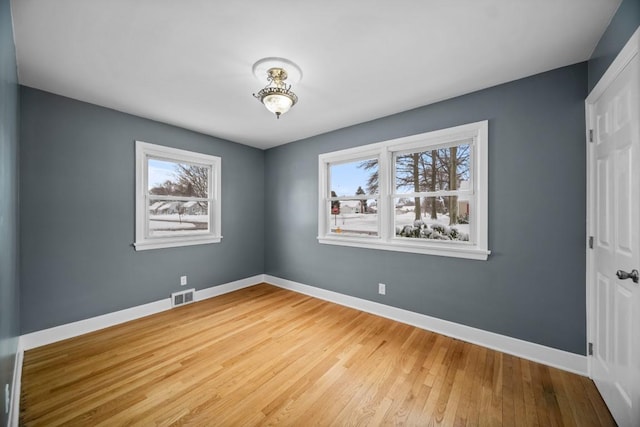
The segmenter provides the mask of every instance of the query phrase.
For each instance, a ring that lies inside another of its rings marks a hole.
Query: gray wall
[[[589,92],[593,89],[598,81],[637,28],[640,24],[640,0],[623,0],[619,7],[610,24],[598,43],[588,63],[589,71]]]
[[[266,236],[265,265],[267,274],[382,303],[575,353],[585,354],[585,177],[584,102],[587,92],[587,63],[581,63],[392,116],[271,149],[266,152]],[[316,239],[317,229],[318,154],[466,123],[489,119],[489,245],[492,254],[487,262],[319,244]],[[387,296],[379,296],[376,289],[379,282],[387,283]]]
[[[19,251],[18,232],[18,137],[19,121],[18,90],[15,52],[9,0],[0,0],[0,388],[0,419],[3,425],[8,424],[4,409],[4,384],[12,384],[14,362],[19,332],[19,295],[18,256]]]
[[[22,332],[26,333],[166,298],[174,291],[180,290],[179,275],[188,275],[189,287],[199,289],[264,273],[263,215],[264,195],[264,151],[21,86],[21,258]],[[134,143],[136,139],[222,157],[222,243],[152,250],[136,252],[131,245],[134,239]]]

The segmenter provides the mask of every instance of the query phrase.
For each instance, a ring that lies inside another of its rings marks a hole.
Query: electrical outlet
[[[187,285],[187,276],[181,276],[180,279],[180,285],[183,286]]]
[[[10,387],[8,383],[6,384],[5,385],[5,414],[7,414],[9,413],[10,403]]]
[[[386,285],[382,283],[379,283],[378,288],[378,293],[381,295],[386,295]]]

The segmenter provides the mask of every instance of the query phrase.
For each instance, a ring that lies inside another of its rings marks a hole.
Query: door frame
[[[589,344],[595,341],[595,312],[593,292],[595,292],[595,278],[593,274],[594,260],[594,251],[589,248],[589,236],[595,236],[595,224],[593,224],[593,211],[595,207],[593,193],[595,189],[595,171],[592,167],[594,146],[590,141],[590,132],[595,132],[595,123],[594,104],[636,55],[640,54],[640,27],[638,27],[585,100],[585,136],[587,151],[586,179],[587,183],[586,206],[586,233],[587,238],[586,245],[586,302],[587,338],[586,347],[588,376],[593,379],[593,356],[589,354]]]

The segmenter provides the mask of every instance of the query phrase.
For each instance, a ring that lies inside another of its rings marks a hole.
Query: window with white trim
[[[485,260],[489,256],[488,241],[488,120],[445,129],[319,155],[319,212],[318,239],[320,243]]]
[[[221,158],[214,156],[158,145],[136,141],[136,237],[134,245],[137,250],[142,250],[213,243],[221,241]]]

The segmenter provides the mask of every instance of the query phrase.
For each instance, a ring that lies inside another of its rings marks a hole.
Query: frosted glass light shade
[[[274,94],[265,96],[262,101],[267,109],[273,113],[277,115],[285,113],[291,108],[293,104],[293,100],[289,97],[285,95],[279,94]]]

